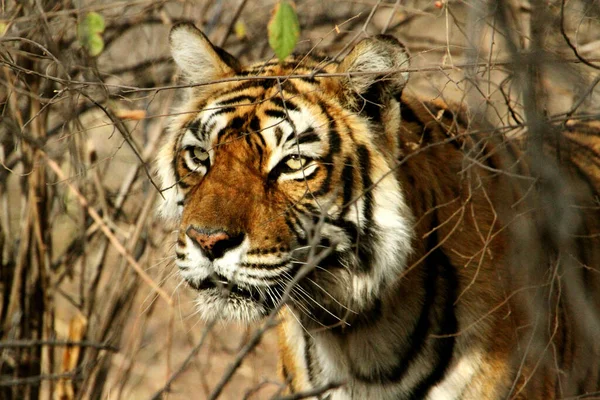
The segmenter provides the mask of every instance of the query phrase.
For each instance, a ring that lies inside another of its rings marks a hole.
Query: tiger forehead
[[[330,101],[318,88],[314,87],[308,92],[300,92],[296,85],[289,80],[278,85],[275,81],[265,80],[249,80],[240,84],[241,88],[235,87],[215,93],[204,101],[198,108],[200,112],[196,115],[192,115],[186,123],[188,129],[197,130],[199,124],[209,127],[218,119],[228,121],[222,127],[229,131],[256,132],[269,127],[279,125],[285,122],[292,125],[302,119],[310,125],[323,125],[328,119],[325,114],[333,111]]]
[[[335,73],[336,63],[324,63],[311,58],[299,61],[293,60],[281,63],[273,61],[253,64],[238,72],[231,82],[220,90],[215,91],[211,97],[212,99],[237,93],[242,94],[242,92],[266,99],[281,96],[285,97],[296,96],[306,97],[310,101],[315,100],[314,96],[325,93],[329,96],[339,91],[340,87],[338,79],[321,76],[325,74]]]
[[[332,61],[325,57],[319,58],[310,56],[302,57],[296,56],[281,62],[273,60],[265,62],[258,62],[250,65],[241,73],[253,73],[259,75],[268,76],[313,75],[320,72],[330,73],[335,72],[338,63]]]

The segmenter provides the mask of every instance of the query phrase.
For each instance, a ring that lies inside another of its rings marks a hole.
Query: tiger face
[[[396,39],[381,37],[364,40],[340,63],[326,62],[309,57],[262,63],[243,68],[235,58],[212,45],[204,35],[190,24],[173,27],[169,41],[174,59],[193,86],[171,125],[169,134],[159,156],[158,169],[164,191],[160,213],[178,223],[176,262],[182,276],[196,292],[199,313],[206,319],[218,318],[248,322],[263,317],[287,300],[290,306],[320,324],[346,320],[370,307],[384,289],[394,283],[405,266],[411,247],[412,217],[394,173],[396,144],[380,122],[398,115],[397,97],[408,77],[403,73],[384,74],[407,67],[408,56]],[[380,116],[376,121],[372,117],[374,111]]]

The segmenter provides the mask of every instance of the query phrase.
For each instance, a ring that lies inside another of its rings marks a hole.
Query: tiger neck
[[[443,380],[458,349],[463,347],[458,342],[469,340],[471,348],[477,349],[476,338],[471,335],[456,335],[460,328],[455,305],[460,291],[459,278],[445,250],[437,229],[448,216],[448,209],[439,214],[437,206],[451,203],[461,196],[460,170],[462,163],[462,155],[456,142],[433,146],[424,151],[419,151],[430,144],[446,140],[448,135],[420,102],[419,104],[401,104],[398,123],[394,138],[390,138],[391,132],[386,130],[383,142],[397,149],[394,159],[399,165],[396,176],[416,221],[412,255],[407,264],[402,278],[388,288],[371,306],[352,319],[350,325],[338,324],[330,328],[302,329],[300,325],[311,327],[311,321],[296,322],[297,335],[287,342],[296,347],[305,385],[313,387],[332,382],[345,382],[344,390],[376,398],[384,398],[382,393],[368,391],[385,384],[389,393],[412,393],[412,398],[424,398],[431,388]]]
[[[453,303],[456,298],[456,278],[443,253],[434,251],[423,267],[407,273],[403,279],[370,309],[363,312],[350,326],[340,325],[326,329],[304,329],[295,318],[287,323],[295,325],[293,329],[284,329],[288,346],[293,348],[297,362],[288,374],[295,377],[295,385],[300,388],[317,387],[333,382],[344,383],[343,393],[355,393],[341,398],[394,398],[401,393],[413,393],[412,398],[425,398],[431,387],[442,381],[448,370],[457,347],[457,341],[465,339],[454,335],[459,329]],[[385,394],[377,390],[385,387]]]

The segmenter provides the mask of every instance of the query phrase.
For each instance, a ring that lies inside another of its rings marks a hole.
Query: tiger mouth
[[[232,297],[230,296],[241,297],[259,303],[265,302],[265,300],[258,289],[250,287],[243,287],[233,283],[223,276],[216,274],[215,276],[209,277],[201,281],[187,280],[188,285],[199,292],[211,290],[216,291],[223,297]]]

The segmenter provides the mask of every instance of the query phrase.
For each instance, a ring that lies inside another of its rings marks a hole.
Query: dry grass
[[[266,23],[274,2],[246,2],[237,0],[175,1],[56,1],[16,2],[0,2],[4,32],[0,39],[0,288],[0,398],[139,399],[161,396],[171,399],[208,398],[237,357],[243,361],[233,374],[220,398],[268,398],[278,392],[281,384],[276,374],[275,340],[270,330],[262,337],[252,328],[204,325],[195,315],[192,295],[181,283],[172,264],[173,233],[154,217],[155,202],[160,195],[149,171],[176,96],[176,72],[166,45],[167,32],[174,22],[191,21],[244,62],[272,57],[266,39]],[[473,115],[484,114],[498,126],[519,132],[531,107],[556,122],[575,116],[598,118],[600,49],[600,2],[567,1],[561,26],[561,2],[508,1],[500,8],[485,9],[480,1],[297,1],[302,30],[298,52],[318,51],[332,55],[342,54],[362,36],[386,31],[404,40],[412,54],[412,79],[407,89],[424,97],[467,103]],[[91,10],[104,15],[106,50],[98,57],[90,57],[77,41],[76,26]],[[516,64],[527,51],[537,51],[539,63],[535,65],[536,105],[529,105],[518,83],[532,78]],[[246,357],[238,355],[252,337],[260,339]]]

